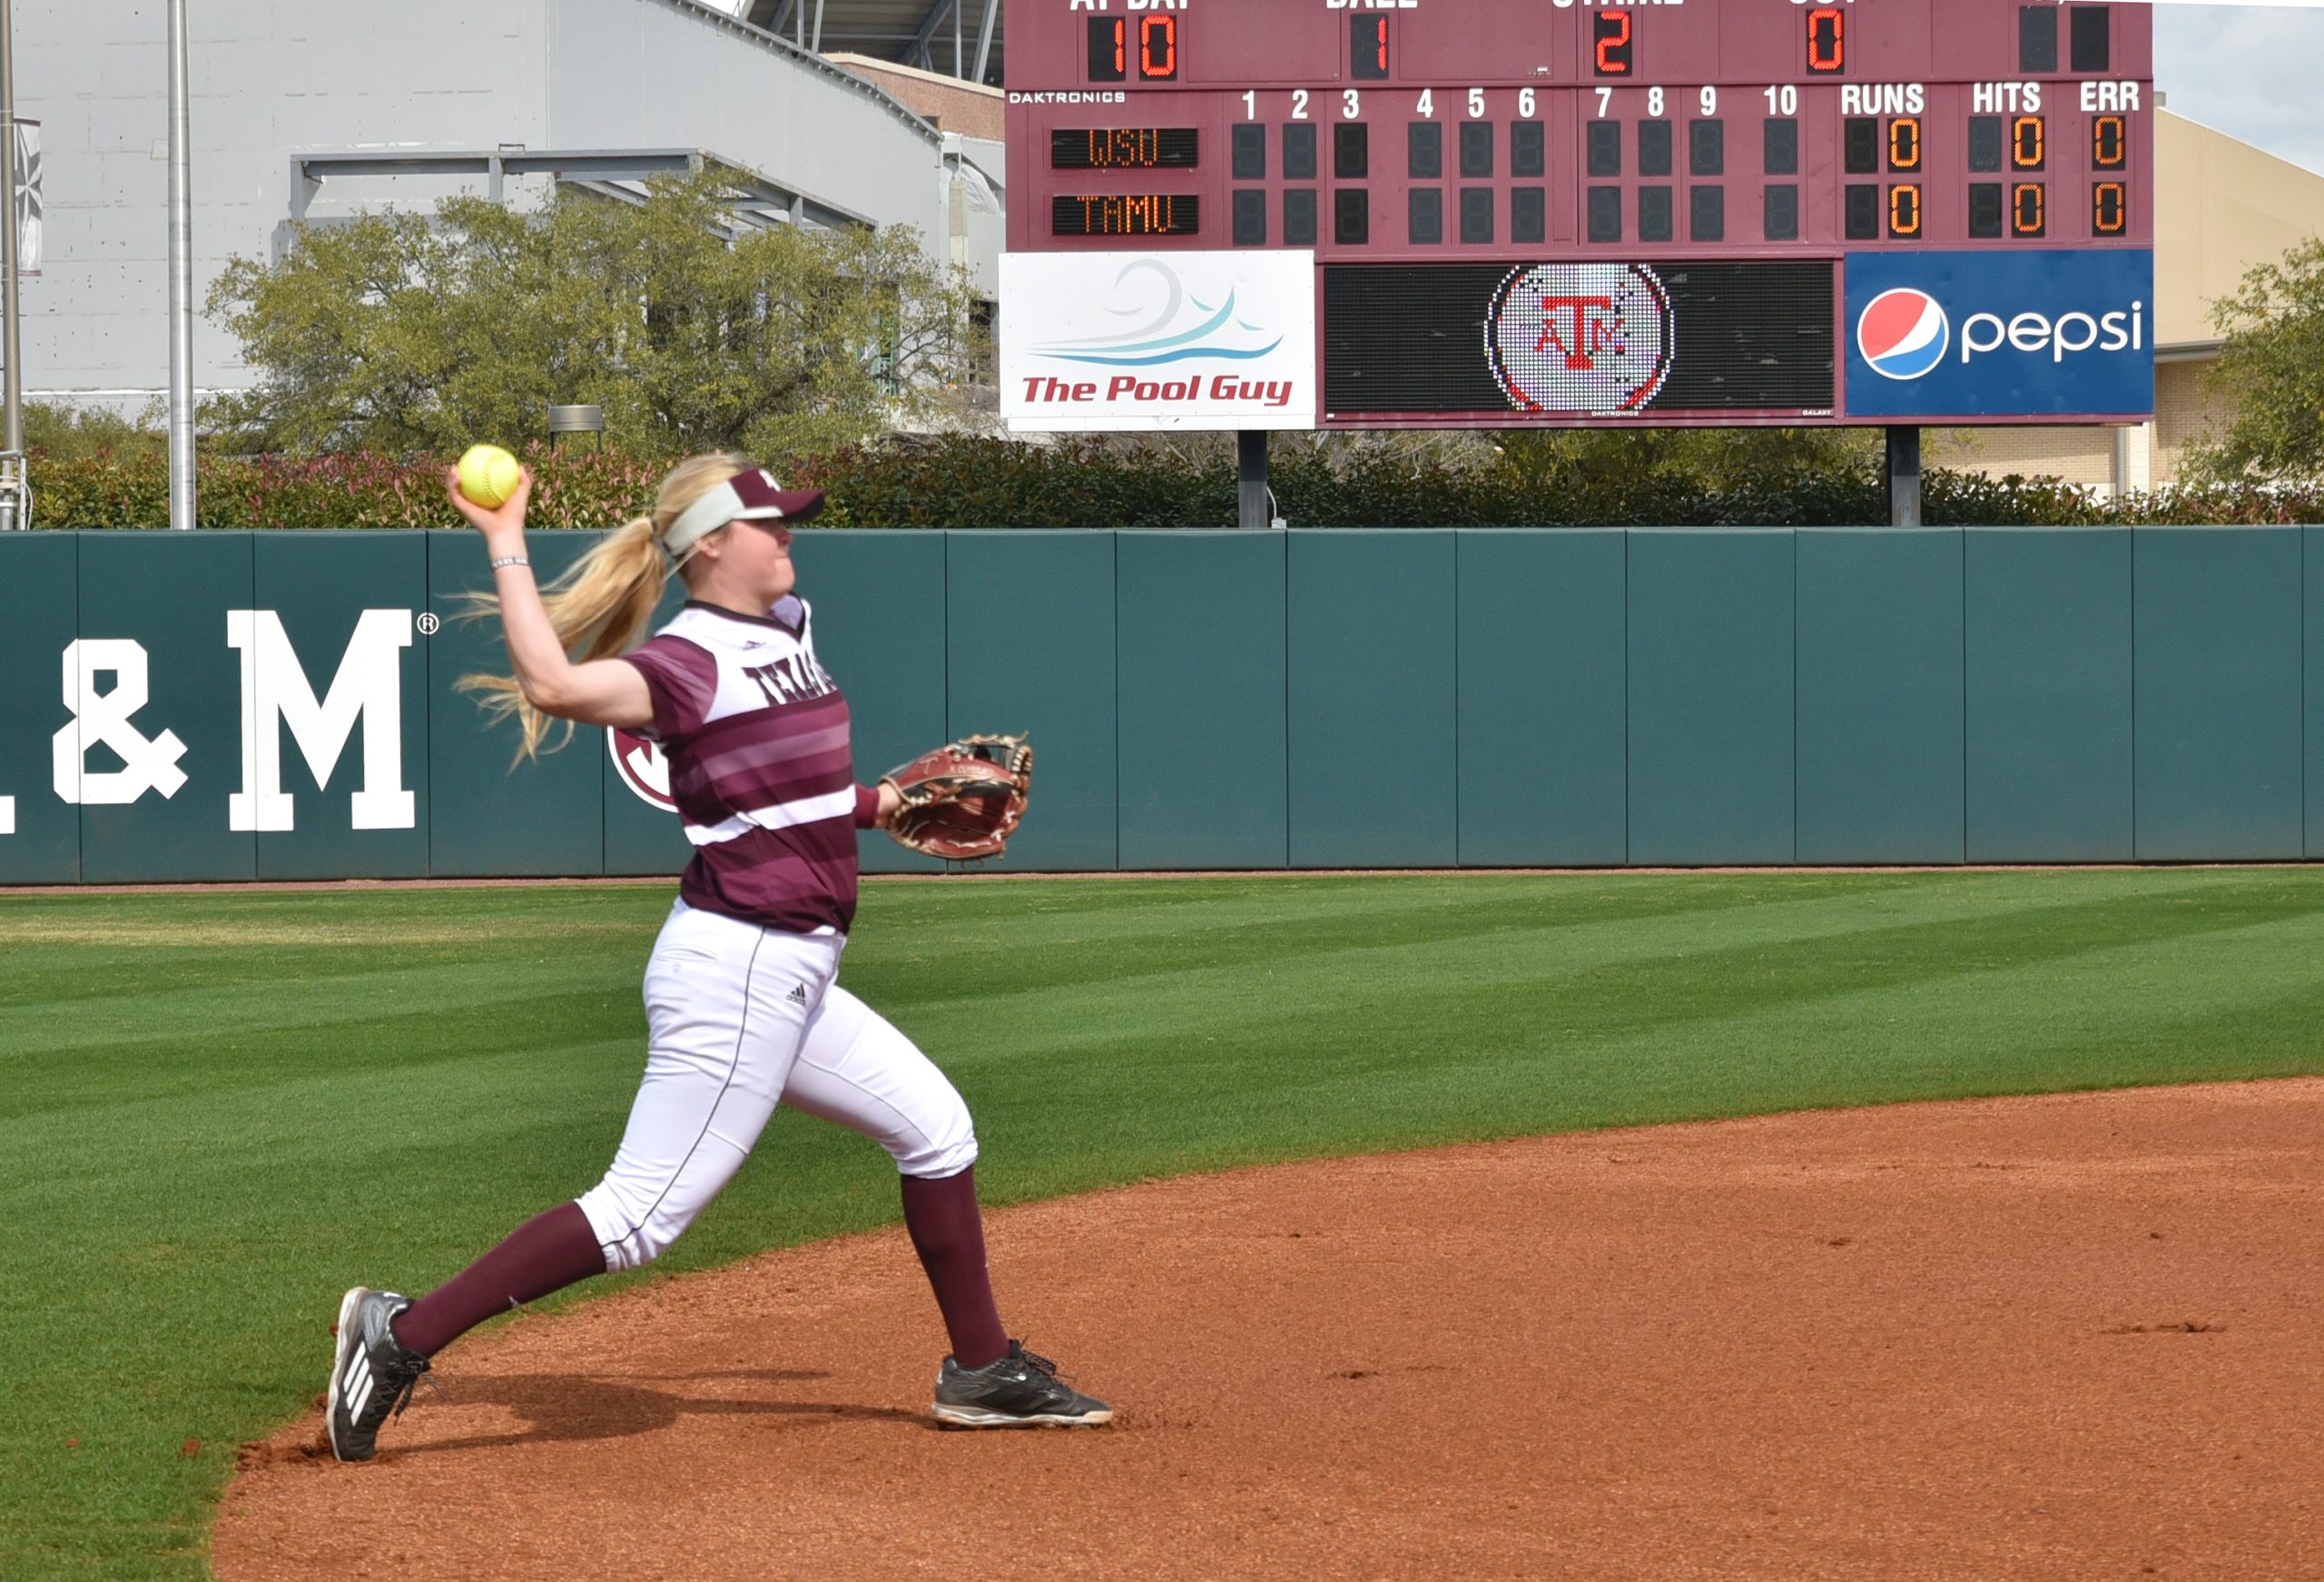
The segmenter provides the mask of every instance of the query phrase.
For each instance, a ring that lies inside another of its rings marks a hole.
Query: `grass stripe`
[[[2324,1070],[2324,875],[2274,869],[2028,873],[1339,877],[872,886],[844,978],[946,1064],[978,1111],[989,1194],[1002,1202],[1217,1165],[1558,1130],[1857,1103]],[[631,887],[567,888],[35,898],[0,901],[0,1342],[13,1382],[0,1426],[0,1577],[196,1577],[208,1509],[235,1444],[301,1408],[318,1386],[335,1295],[357,1278],[425,1289],[525,1215],[593,1183],[617,1137],[643,1058],[637,980],[667,897]],[[878,1151],[822,1125],[783,1115],[734,1185],[647,1279],[893,1218],[893,1173]]]

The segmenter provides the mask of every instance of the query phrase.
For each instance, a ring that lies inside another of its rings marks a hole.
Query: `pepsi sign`
[[[2148,418],[2154,409],[2152,254],[2141,250],[2048,250],[2024,252],[1851,253],[1846,261],[1846,409],[1850,418],[1889,418],[1936,420]]]

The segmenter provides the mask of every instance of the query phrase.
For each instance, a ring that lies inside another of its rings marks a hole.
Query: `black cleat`
[[[395,1292],[371,1291],[359,1286],[346,1292],[340,1311],[334,1365],[328,1390],[329,1437],[334,1455],[340,1461],[368,1461],[375,1454],[377,1431],[391,1414],[398,1416],[429,1367],[428,1360],[405,1348],[393,1334],[390,1321],[411,1302]]]
[[[975,1428],[1096,1425],[1111,1421],[1113,1412],[1104,1402],[1079,1393],[1059,1379],[1055,1363],[1027,1351],[1019,1341],[1011,1341],[1009,1354],[980,1369],[963,1369],[949,1355],[940,1366],[932,1413],[943,1423]]]

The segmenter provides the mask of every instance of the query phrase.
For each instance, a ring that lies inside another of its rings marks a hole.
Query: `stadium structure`
[[[426,210],[455,192],[531,203],[559,185],[634,199],[652,177],[714,165],[734,172],[743,225],[910,226],[933,255],[962,262],[989,291],[997,271],[1007,182],[1000,141],[943,129],[886,86],[817,54],[815,23],[826,47],[903,64],[898,83],[939,77],[909,61],[951,61],[950,40],[923,12],[906,29],[903,6],[869,0],[718,5],[697,0],[406,0],[389,7],[323,0],[206,0],[190,9],[192,219],[197,302],[230,257],[280,258],[303,225],[330,224],[380,207]],[[42,273],[23,289],[24,371],[26,398],[138,414],[168,390],[168,64],[163,8],[136,0],[14,0],[17,113],[44,123],[45,232]],[[242,388],[253,379],[230,334],[204,319],[193,328],[196,394]],[[996,74],[999,50],[969,1],[965,64],[981,44]]]

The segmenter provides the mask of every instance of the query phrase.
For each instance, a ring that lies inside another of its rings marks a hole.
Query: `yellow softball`
[[[477,444],[467,450],[457,466],[459,492],[472,503],[488,509],[497,508],[514,493],[521,478],[519,463],[509,451],[490,444]]]

